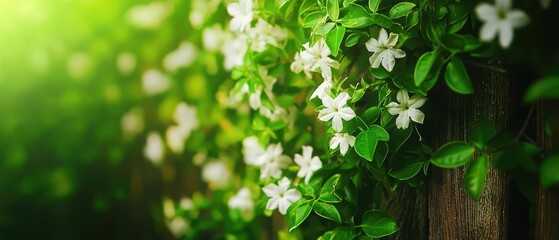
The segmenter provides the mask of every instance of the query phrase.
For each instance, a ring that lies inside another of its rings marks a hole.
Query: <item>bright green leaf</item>
[[[389,16],[391,19],[395,19],[406,16],[416,5],[414,3],[408,2],[400,2],[392,7],[389,12]]]
[[[436,52],[427,52],[422,55],[418,60],[415,67],[414,76],[414,80],[417,86],[419,86],[430,76],[434,65],[436,61],[439,56]]]
[[[347,47],[351,47],[355,45],[359,42],[359,40],[364,34],[360,32],[356,32],[349,34],[347,38],[346,37],[345,46]]]
[[[345,27],[341,26],[337,26],[329,32],[326,36],[325,40],[332,53],[333,56],[337,56],[338,53],[344,36],[346,31]]]
[[[394,23],[393,22],[391,19],[384,15],[383,14],[373,13],[371,16],[371,18],[374,24],[375,24],[386,29],[390,29]]]
[[[370,26],[375,23],[370,14],[364,8],[359,5],[355,4],[350,4],[344,9],[345,15],[337,21],[347,28],[361,28]]]
[[[388,214],[384,212],[376,210],[370,210],[364,213],[361,227],[365,233],[369,236],[374,238],[378,238],[390,235],[398,231],[399,228],[395,220]]]
[[[340,178],[340,174],[335,174],[326,181],[322,186],[319,199],[324,202],[333,203],[340,202],[341,198],[336,194],[336,188]]]
[[[455,141],[446,144],[441,147],[431,158],[431,163],[439,167],[444,168],[453,168],[461,166],[467,163],[473,155],[475,151],[475,148],[468,144],[464,142],[459,141]]]
[[[315,34],[318,35],[325,35],[329,33],[336,25],[334,22],[328,22],[314,31]]]
[[[327,203],[317,202],[316,201],[313,208],[315,213],[320,216],[327,219],[334,221],[338,223],[341,223],[341,218],[339,213],[337,209],[332,205]]]
[[[471,139],[474,145],[479,149],[483,150],[487,141],[492,138],[496,131],[494,121],[490,120],[483,120],[479,122],[472,128],[471,133]]]
[[[424,165],[424,162],[418,162],[408,165],[403,168],[395,170],[391,170],[389,171],[389,175],[395,178],[395,179],[402,180],[402,181],[410,179],[416,175],[417,175]]]
[[[324,13],[323,13],[319,11],[318,12],[314,12],[306,16],[303,20],[303,27],[306,28],[312,28],[323,23],[325,20],[325,18]]]
[[[300,200],[289,207],[287,211],[287,216],[289,228],[289,232],[296,228],[308,217],[311,212],[313,207],[311,202],[306,200]]]
[[[484,188],[486,177],[488,170],[488,158],[485,154],[478,157],[473,161],[471,165],[469,165],[465,173],[464,178],[464,182],[466,190],[470,193],[471,197],[475,200],[478,200]]]
[[[339,1],[337,0],[326,0],[326,7],[327,13],[330,19],[335,22],[336,21],[338,20],[339,14]]]
[[[381,2],[381,0],[369,0],[368,5],[370,10],[374,13],[376,13],[378,9]]]
[[[474,90],[469,76],[467,71],[464,65],[460,59],[454,56],[447,65],[445,73],[445,80],[448,86],[454,91],[461,94],[472,94]]]
[[[376,149],[378,141],[389,141],[389,135],[384,128],[378,125],[372,125],[368,130],[359,134],[356,138],[355,149],[358,154],[362,157],[371,162]]]

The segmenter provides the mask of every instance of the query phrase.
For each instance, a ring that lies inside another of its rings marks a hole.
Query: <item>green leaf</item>
[[[331,231],[326,232],[322,237],[322,240],[330,240],[349,239],[355,239],[357,236],[357,234],[352,227],[342,226],[340,226]]]
[[[440,41],[441,39],[442,46],[451,52],[455,52],[453,53],[459,52],[464,50],[466,43],[466,42],[462,35],[456,34],[446,34],[442,36],[441,37]]]
[[[339,14],[339,1],[337,0],[326,0],[326,7],[327,13],[330,19],[335,22],[336,21],[338,20]]]
[[[303,20],[303,27],[306,28],[312,28],[323,23],[325,21],[325,17],[323,13],[319,11],[318,12],[314,12],[306,16]]]
[[[342,4],[343,7],[347,7],[348,5],[353,3],[357,1],[358,0],[344,0]]]
[[[465,42],[464,51],[466,51],[466,52],[475,50],[481,46],[482,45],[477,38],[471,35],[462,35],[462,37]]]
[[[531,86],[526,93],[524,97],[524,101],[528,103],[533,102],[540,99],[552,99],[559,98],[559,76],[555,75],[556,76],[549,76],[542,79],[538,81]]]
[[[473,161],[471,165],[469,165],[465,173],[464,178],[464,182],[466,190],[470,193],[471,197],[475,200],[478,200],[484,188],[486,177],[488,170],[488,158],[485,154],[478,157]]]
[[[368,5],[369,9],[374,13],[376,13],[378,10],[379,6],[381,2],[381,0],[369,0]]]
[[[365,93],[365,89],[361,88],[358,89],[354,92],[352,96],[351,103],[354,103],[358,101],[362,98]]]
[[[439,167],[444,168],[453,168],[461,166],[467,163],[473,155],[475,151],[475,148],[468,144],[464,142],[458,141],[454,141],[444,145],[433,155],[430,162]]]
[[[334,22],[328,22],[314,31],[315,34],[318,35],[325,35],[329,33],[336,25]]]
[[[553,155],[546,157],[543,161],[540,170],[540,179],[542,186],[546,188],[549,187],[559,184],[559,155]]]
[[[389,141],[389,135],[384,128],[378,125],[372,125],[368,130],[360,133],[356,138],[355,149],[358,154],[362,157],[371,162],[376,149],[378,141]]]
[[[319,199],[324,202],[331,203],[341,202],[341,198],[336,194],[336,188],[340,178],[340,174],[335,174],[326,181],[322,186]]]
[[[379,142],[377,145],[377,147],[373,156],[373,158],[379,168],[382,166],[388,154],[389,148],[387,143],[383,142]]]
[[[338,53],[344,36],[346,31],[346,28],[342,26],[337,26],[329,32],[326,36],[325,40],[332,53],[333,56],[337,56]]]
[[[483,120],[479,122],[472,128],[471,133],[471,139],[474,145],[479,149],[483,150],[487,141],[493,137],[496,131],[494,121],[490,120]]]
[[[432,73],[431,73],[434,65],[436,61],[439,56],[438,56],[437,52],[431,51],[433,52],[427,52],[422,55],[418,60],[415,67],[414,76],[414,80],[417,86],[419,86],[426,80],[427,80]]]
[[[408,2],[400,2],[392,7],[389,12],[389,16],[391,19],[395,19],[406,16],[416,5],[414,3]]]
[[[369,125],[377,121],[380,116],[381,110],[380,108],[375,106],[368,109],[363,113],[363,120],[367,123],[365,124]]]
[[[359,42],[359,40],[364,34],[360,32],[356,32],[349,34],[347,38],[346,37],[345,46],[347,47],[351,47],[355,45]]]
[[[495,153],[493,156],[493,163],[496,168],[503,170],[510,170],[515,167],[520,166],[526,171],[532,173],[538,173],[538,168],[535,163],[533,157],[536,154],[540,152],[540,149],[536,146],[532,144],[525,142],[520,141],[515,143],[504,149]]]
[[[350,4],[344,9],[345,15],[337,21],[347,28],[361,28],[370,26],[375,23],[370,14],[364,8],[359,5],[355,4]]]
[[[472,94],[474,90],[469,76],[467,71],[464,65],[460,59],[454,56],[447,65],[445,73],[445,80],[448,86],[454,91],[461,94]]]
[[[289,232],[296,228],[308,217],[312,210],[313,206],[312,207],[312,202],[305,200],[300,200],[289,207],[287,211],[287,215],[289,228]]]
[[[394,169],[390,170],[388,174],[396,179],[404,181],[410,179],[419,173],[419,172],[422,168],[424,164],[424,162],[417,162],[412,164],[408,165],[403,168],[395,170]]]
[[[337,209],[332,205],[327,203],[317,202],[314,205],[314,212],[318,215],[324,218],[337,222],[337,223],[341,223],[341,218],[339,213]]]
[[[373,23],[386,29],[391,29],[392,25],[394,24],[392,20],[386,16],[382,14],[377,13],[373,13],[371,16]]]
[[[387,71],[387,70],[382,67],[376,68],[371,68],[373,67],[369,68],[370,71],[373,76],[378,79],[385,79],[390,77],[392,73]]]
[[[390,235],[398,231],[399,228],[395,220],[388,214],[384,212],[376,210],[370,210],[365,212],[363,216],[363,220],[361,226],[364,232],[370,237],[379,238]]]

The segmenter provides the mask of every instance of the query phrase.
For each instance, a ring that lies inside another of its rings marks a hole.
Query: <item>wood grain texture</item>
[[[484,190],[479,201],[473,201],[464,188],[463,179],[465,168],[451,169],[443,169],[431,166],[428,196],[429,239],[443,239],[447,240],[456,239],[507,239],[508,225],[507,221],[509,208],[508,199],[509,188],[505,174],[490,168]],[[510,76],[505,72],[494,69],[501,66],[499,59],[491,59],[486,64],[486,68],[467,66],[476,92],[472,95],[461,95],[451,92],[447,89],[439,89],[429,96],[431,100],[440,105],[441,111],[438,117],[425,124],[434,131],[425,140],[436,149],[446,143],[453,140],[468,140],[470,130],[474,124],[483,119],[491,119],[495,121],[497,130],[503,129],[509,122],[513,113],[512,103],[515,96],[512,90]]]
[[[544,189],[540,186],[537,191],[536,206],[536,228],[535,232],[537,240],[554,240],[559,239],[559,192]],[[557,109],[559,104],[555,103],[551,104],[548,102],[545,103],[539,102],[536,109],[537,115],[537,143],[544,151],[551,149],[553,140],[549,135],[545,134],[544,127],[544,117],[545,107]]]

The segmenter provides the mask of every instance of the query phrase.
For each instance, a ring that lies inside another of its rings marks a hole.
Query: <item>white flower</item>
[[[127,18],[130,23],[134,26],[139,28],[150,29],[154,29],[158,28],[169,13],[169,7],[166,3],[158,1],[143,5],[136,6],[130,9],[127,14]]]
[[[78,53],[74,53],[69,57],[67,65],[68,69],[68,74],[69,74],[71,78],[75,79],[80,80],[87,76],[92,70],[93,66],[93,62],[90,55],[86,53],[82,52],[76,52]]]
[[[252,50],[257,52],[261,52],[265,50],[266,45],[270,45],[274,46],[279,47],[280,42],[284,41],[287,37],[287,32],[282,28],[278,26],[279,25],[274,26],[265,21],[259,18],[254,28],[249,29],[248,33],[251,40],[252,41],[251,46]]]
[[[303,155],[295,154],[295,158],[294,159],[295,163],[301,167],[297,174],[298,177],[305,177],[305,182],[307,185],[313,173],[322,167],[322,163],[318,157],[316,156],[312,156],[313,148],[310,146],[304,146],[302,147],[303,151]]]
[[[389,103],[386,107],[388,111],[391,115],[398,115],[396,121],[396,125],[398,129],[406,129],[409,125],[410,119],[415,122],[419,123],[423,123],[425,117],[424,113],[417,109],[418,108],[424,105],[427,99],[419,94],[415,94],[410,99],[408,93],[406,89],[400,89],[397,94],[397,100],[400,104],[393,102]]]
[[[233,17],[230,22],[230,29],[233,31],[240,31],[242,32],[250,28],[250,24],[252,20],[253,16],[253,10],[252,12],[253,5],[252,0],[241,0],[236,3],[231,3],[227,6],[227,10],[229,14]]]
[[[174,72],[182,67],[187,67],[192,64],[192,62],[196,59],[198,50],[196,48],[192,43],[188,42],[182,42],[179,47],[175,50],[171,52],[166,55],[163,61],[163,65],[166,71],[170,72]]]
[[[328,56],[332,53],[328,47],[324,38],[320,38],[312,47],[308,47],[310,44],[303,45],[305,48],[305,50],[301,52],[301,57],[306,68],[311,71],[316,72],[320,67],[321,74],[325,81],[332,81],[332,67],[337,69],[340,67],[340,63],[332,59]]]
[[[142,86],[143,90],[146,94],[151,96],[159,94],[164,92],[168,89],[170,84],[170,80],[169,77],[157,70],[153,69],[148,69],[150,70],[145,71],[142,77]]]
[[[266,179],[270,177],[276,178],[280,178],[282,174],[282,169],[288,168],[291,163],[291,159],[286,155],[282,155],[283,149],[280,143],[276,144],[270,144],[266,150],[266,154],[265,161],[261,166],[261,170],[260,179]]]
[[[481,21],[485,22],[480,29],[480,39],[487,42],[493,40],[498,33],[499,35],[499,43],[504,48],[508,48],[512,42],[513,38],[513,28],[521,27],[525,25],[529,22],[529,18],[523,11],[519,10],[511,9],[511,0],[495,0],[495,7],[487,3],[480,3],[475,9],[477,16]]]
[[[137,62],[135,55],[129,52],[123,52],[125,53],[120,53],[117,57],[117,62],[116,60],[117,67],[120,72],[120,73],[125,75],[129,74],[133,71],[136,66]]]
[[[287,210],[291,204],[297,201],[301,198],[301,194],[295,189],[289,189],[291,182],[285,177],[278,182],[278,185],[272,183],[266,186],[262,189],[266,195],[270,198],[267,202],[266,207],[269,210],[274,210],[279,207],[279,212],[284,215],[286,214]]]
[[[171,220],[172,221],[167,221],[166,224],[169,229],[175,238],[179,238],[185,234],[189,227],[189,223],[182,218],[180,217],[176,217]]]
[[[204,28],[202,33],[203,43],[204,48],[209,51],[214,52],[218,51],[220,47],[223,43],[225,35],[220,24],[218,23],[217,23],[212,26],[207,28]]]
[[[155,164],[159,164],[163,160],[164,154],[164,144],[162,139],[159,133],[153,131],[148,133],[146,144],[144,147],[144,156],[153,163]]]
[[[228,200],[228,207],[231,209],[237,209],[241,210],[242,217],[246,220],[250,220],[253,216],[254,210],[254,203],[251,197],[251,193],[249,189],[245,187],[240,189],[236,195],[232,197]]]
[[[266,151],[267,150],[262,147],[258,141],[258,138],[254,136],[246,137],[243,141],[243,151],[244,159],[246,164],[252,166],[262,166],[267,160]]]
[[[205,164],[202,170],[202,179],[209,184],[210,189],[214,190],[222,187],[226,185],[229,181],[231,173],[224,163],[221,161],[213,161]]]
[[[171,150],[175,153],[182,153],[184,149],[184,142],[185,140],[182,135],[178,127],[176,126],[171,126],[167,128],[166,133],[166,140],[167,144]]]
[[[244,37],[240,36],[239,37],[225,40],[221,50],[224,56],[224,66],[225,70],[230,70],[234,67],[243,65],[243,60],[246,52],[248,48],[247,41]]]
[[[178,128],[183,139],[186,140],[190,135],[193,130],[197,128],[199,124],[197,118],[197,112],[195,107],[190,106],[184,102],[180,102],[176,107],[173,115],[174,121],[178,124]]]
[[[335,133],[335,134],[330,141],[330,149],[336,149],[339,145],[340,149],[340,154],[345,155],[349,149],[349,146],[353,147],[355,143],[355,138],[354,136],[347,133]]]
[[[180,203],[179,204],[182,209],[186,210],[190,210],[194,208],[194,203],[191,199],[187,197],[183,197],[180,201]]]
[[[310,99],[313,99],[317,97],[322,100],[325,96],[329,96],[328,95],[327,89],[328,90],[332,89],[333,85],[333,82],[331,81],[324,80],[311,95]]]
[[[350,107],[344,107],[349,97],[348,93],[342,92],[334,99],[327,95],[322,98],[322,102],[325,108],[320,111],[318,117],[320,120],[326,122],[332,119],[332,125],[333,129],[337,132],[341,132],[343,129],[343,124],[342,119],[348,121],[354,118],[356,114]]]
[[[125,137],[132,137],[142,132],[144,128],[144,124],[143,113],[142,109],[138,107],[134,107],[123,115],[120,122],[121,128]]]
[[[393,33],[388,34],[384,28],[381,28],[379,34],[378,39],[372,38],[366,42],[366,47],[368,51],[374,53],[369,59],[370,63],[373,68],[378,68],[381,63],[386,70],[390,72],[393,70],[395,63],[395,58],[402,58],[406,56],[405,52],[400,49],[394,48],[397,43],[398,39],[398,35]]]

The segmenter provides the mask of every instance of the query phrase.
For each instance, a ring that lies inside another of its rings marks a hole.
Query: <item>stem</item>
[[[518,133],[513,140],[502,145],[490,151],[485,152],[488,153],[494,153],[504,149],[511,146],[519,141],[524,134],[525,130],[526,130],[530,120],[533,114],[535,107],[535,106],[536,105],[532,104],[529,111],[528,115],[527,115],[522,127]]]

